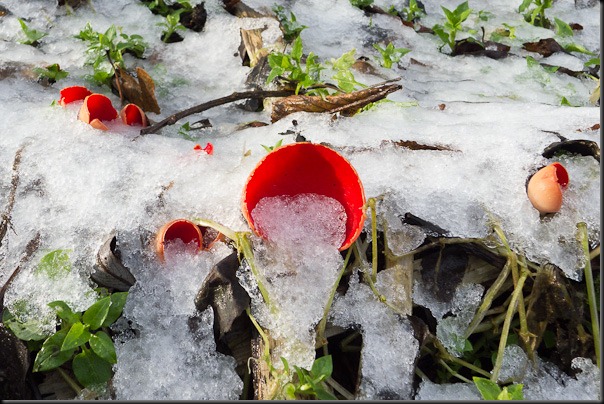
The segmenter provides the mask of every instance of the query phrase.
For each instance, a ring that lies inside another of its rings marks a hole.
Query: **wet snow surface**
[[[588,103],[595,81],[547,72],[538,66],[528,66],[524,56],[542,57],[522,50],[522,43],[556,36],[553,31],[529,26],[516,11],[521,0],[470,1],[470,7],[494,14],[484,23],[473,12],[466,26],[484,26],[487,34],[506,23],[517,27],[510,57],[498,60],[468,56],[451,57],[438,51],[438,37],[418,33],[385,14],[368,16],[345,0],[247,1],[247,5],[267,15],[275,2],[293,11],[300,23],[309,27],[301,33],[305,53],[314,52],[323,62],[350,50],[371,59],[380,76],[355,73],[356,80],[368,85],[399,76],[403,89],[387,97],[416,106],[387,103],[352,117],[334,119],[326,114],[295,113],[267,126],[238,130],[238,125],[255,120],[270,122],[270,110],[252,114],[230,103],[184,120],[155,134],[139,137],[137,128],[109,122],[109,131],[103,133],[76,119],[80,103],[51,107],[63,87],[79,84],[106,95],[119,107],[119,97],[85,80],[92,68],[84,65],[85,42],[73,38],[89,21],[94,30],[104,32],[112,23],[121,26],[125,34],[141,34],[148,44],[144,61],[126,56],[127,66],[141,65],[154,78],[161,114],[147,114],[154,122],[179,110],[244,89],[249,70],[237,55],[241,29],[264,28],[264,44],[272,47],[280,32],[275,18],[241,19],[226,13],[218,0],[205,1],[208,19],[203,32],[183,31],[184,41],[167,45],[160,41],[160,20],[136,0],[94,1],[71,14],[56,6],[56,1],[0,1],[12,13],[0,18],[0,209],[8,205],[14,154],[23,146],[18,185],[10,226],[0,249],[0,285],[4,283],[23,255],[27,242],[40,232],[40,248],[6,294],[6,307],[26,298],[39,316],[48,316],[47,302],[61,298],[80,311],[93,301],[95,285],[88,280],[99,248],[113,229],[118,232],[118,247],[138,282],[132,287],[123,315],[138,329],[138,335],[119,334],[114,383],[118,399],[236,399],[243,388],[232,358],[214,351],[211,312],[205,312],[199,323],[199,338],[193,340],[187,326],[197,289],[213,265],[230,252],[224,245],[190,258],[184,255],[160,264],[148,242],[163,223],[182,216],[211,219],[237,231],[249,229],[241,213],[241,194],[246,178],[266,152],[262,146],[294,142],[296,132],[313,142],[326,142],[349,159],[361,178],[367,196],[392,195],[399,215],[409,212],[433,223],[457,237],[485,237],[492,219],[499,222],[514,249],[536,263],[553,262],[572,280],[582,279],[581,251],[575,238],[577,222],[586,221],[592,243],[600,238],[600,166],[592,157],[574,156],[560,158],[571,178],[559,214],[542,220],[525,195],[525,180],[537,169],[556,160],[542,158],[544,148],[560,139],[555,132],[569,139],[600,140],[598,108]],[[435,385],[426,381],[413,393],[411,382],[417,346],[410,327],[379,304],[361,283],[334,304],[332,321],[343,326],[359,325],[371,349],[364,350],[360,399],[380,398],[380,392],[389,391],[394,397],[424,399],[479,399],[474,385]],[[305,311],[270,320],[257,308],[262,325],[282,325],[284,337],[297,335],[301,342],[285,354],[293,363],[307,368],[314,336],[307,333],[321,318],[325,299],[342,260],[331,246],[314,255],[292,257],[275,250],[273,258],[256,239],[266,275],[279,269],[274,257],[284,258],[301,269],[324,265],[325,269],[275,281],[275,293],[284,312],[301,305],[292,296],[305,296]],[[544,362],[525,376],[525,394],[529,399],[599,399],[599,372],[591,362],[578,358],[575,365],[584,371],[574,380]],[[579,9],[570,0],[558,0],[549,14],[584,26],[572,39],[594,52],[600,48],[600,6]],[[60,287],[38,283],[31,272],[42,254],[55,249],[69,249],[74,271]],[[379,67],[374,42],[413,50],[390,70]],[[38,84],[29,70],[57,62],[70,76],[47,88]],[[457,290],[459,306],[452,310],[468,321],[483,290]],[[37,49],[17,42],[23,37],[16,17],[25,18],[29,26],[48,33]],[[580,71],[587,54],[555,54],[543,62]],[[458,1],[426,2],[425,26],[442,23],[441,4],[453,10]],[[213,127],[191,133],[193,141],[178,136],[179,125],[209,117]],[[412,150],[382,144],[386,141],[413,141],[445,150]],[[419,295],[418,300],[439,315],[450,311]],[[214,143],[214,155],[193,151],[194,144]],[[393,247],[406,252],[420,244],[424,236],[411,233],[412,245]],[[466,325],[445,323],[438,325],[450,333]],[[402,8],[402,1],[381,1],[375,5]],[[573,107],[561,106],[563,96]]]

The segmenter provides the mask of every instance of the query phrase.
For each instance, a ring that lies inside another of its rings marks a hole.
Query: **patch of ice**
[[[428,380],[423,380],[420,384],[415,400],[447,401],[452,400],[461,401],[482,400],[481,394],[473,383],[462,383],[440,384],[434,383]]]

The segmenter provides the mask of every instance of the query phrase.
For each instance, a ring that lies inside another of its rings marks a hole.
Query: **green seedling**
[[[22,31],[25,35],[25,39],[19,41],[20,43],[33,46],[35,47],[39,45],[39,40],[48,35],[47,33],[43,32],[33,29],[29,28],[24,21],[20,18],[18,18],[19,23],[21,27]]]
[[[268,153],[269,153],[275,149],[281,146],[283,141],[283,139],[280,139],[280,140],[276,142],[274,146],[271,146],[261,145],[267,152]]]
[[[298,36],[293,42],[290,54],[280,52],[272,53],[268,56],[268,60],[271,70],[267,78],[267,84],[277,77],[281,76],[296,86],[295,93],[298,94],[301,89],[305,89],[314,85],[321,84],[321,72],[324,68],[318,61],[318,57],[311,52],[306,58],[303,68],[302,61],[303,50],[301,38]]]
[[[329,63],[335,74],[331,77],[337,81],[337,85],[343,92],[349,93],[357,89],[357,87],[366,87],[364,84],[360,83],[355,79],[351,69],[356,60],[354,56],[356,50],[352,48],[352,50],[344,54],[337,59],[332,59]]]
[[[502,39],[507,38],[511,40],[516,38],[516,33],[515,35],[516,27],[505,23],[503,23],[503,28],[499,28],[494,31],[491,35],[490,38],[491,40],[496,42],[500,42]]]
[[[412,50],[405,48],[395,48],[392,43],[388,43],[388,44],[384,49],[378,44],[374,44],[373,47],[380,52],[382,58],[378,60],[381,66],[390,69],[394,63],[399,62],[402,57]]]
[[[351,5],[352,5],[358,8],[365,8],[370,6],[373,4],[374,0],[349,0]]]
[[[545,28],[549,28],[551,24],[550,20],[545,16],[545,11],[552,6],[553,0],[523,0],[518,10],[520,14],[526,11],[524,15],[525,21],[526,21],[535,26],[539,26]],[[528,9],[532,4],[533,8]]]
[[[463,31],[462,23],[466,20],[473,10],[469,8],[468,1],[465,1],[456,7],[456,9],[452,11],[442,6],[441,7],[445,15],[447,21],[443,25],[437,24],[432,29],[443,42],[443,45],[438,49],[442,49],[446,44],[453,51],[456,45],[456,38],[458,33]]]
[[[289,43],[299,36],[302,31],[308,27],[305,25],[301,25],[297,20],[294,14],[290,11],[290,16],[288,17],[284,8],[279,5],[275,5],[272,9],[276,16],[280,24],[281,29],[284,35],[285,41]]]
[[[92,66],[94,70],[93,80],[99,84],[109,84],[114,74],[114,67],[112,64],[121,68],[125,68],[124,53],[129,53],[141,59],[147,46],[141,35],[127,35],[121,32],[121,27],[117,27],[113,24],[103,33],[94,31],[88,22],[86,27],[81,31],[75,37],[82,40],[88,44],[86,51],[88,57],[86,63]]]
[[[474,383],[483,397],[483,399],[488,401],[495,400],[524,400],[523,390],[522,392],[523,384],[514,384],[501,388],[497,383],[485,378],[474,376],[473,379]]]
[[[425,10],[418,5],[417,0],[410,0],[408,7],[404,7],[401,11],[397,11],[395,7],[391,6],[387,13],[394,15],[397,15],[403,20],[407,22],[415,22],[421,18],[422,16],[426,15]]]
[[[38,80],[47,79],[48,83],[52,84],[59,80],[63,79],[67,77],[69,73],[61,69],[59,65],[55,63],[44,68],[34,68],[34,72],[38,74]]]
[[[307,370],[293,365],[296,374],[295,381],[287,383],[284,387],[284,392],[287,399],[308,399],[331,400],[338,399],[326,389],[325,380],[331,376],[333,370],[332,359],[330,354],[316,359],[312,365],[311,370]],[[289,373],[289,367],[287,362],[283,357],[281,359],[284,365],[284,372]]]
[[[170,37],[178,30],[186,30],[186,27],[180,23],[180,16],[186,9],[180,9],[165,16],[165,21],[157,23],[157,26],[162,27],[163,29],[161,37],[163,42],[167,43]]]

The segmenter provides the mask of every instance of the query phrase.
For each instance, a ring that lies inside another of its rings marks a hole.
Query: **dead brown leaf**
[[[551,38],[545,38],[547,39],[542,39],[537,42],[528,42],[523,44],[523,49],[532,52],[536,52],[540,54],[545,57],[549,56],[556,52],[561,52],[565,50],[562,47],[555,39]]]
[[[117,88],[123,98],[128,101],[137,105],[146,112],[160,113],[160,108],[155,97],[155,85],[150,75],[143,69],[139,67],[136,68],[137,79],[125,70],[118,67],[116,70],[116,74],[112,82],[113,87]]]
[[[320,96],[294,95],[278,99],[273,104],[273,108],[270,121],[275,122],[288,115],[295,112],[320,112],[333,113],[340,112],[346,116],[351,116],[361,108],[371,103],[385,98],[389,94],[403,88],[398,84],[388,84],[380,86],[368,88],[350,93],[340,94],[322,97]]]

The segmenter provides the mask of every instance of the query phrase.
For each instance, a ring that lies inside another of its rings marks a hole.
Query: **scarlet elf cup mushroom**
[[[196,247],[196,251],[200,251],[203,246],[203,236],[200,228],[194,223],[185,219],[176,219],[164,224],[157,232],[155,242],[156,251],[158,256],[161,261],[165,261],[165,248],[167,244],[179,240],[186,244],[194,244]]]
[[[569,178],[567,171],[563,165],[557,161],[542,168],[533,175],[530,179],[527,186],[527,194],[529,199],[532,204],[541,214],[554,213],[558,212],[561,208],[562,204],[562,192],[568,186]]]
[[[109,98],[102,94],[95,93],[86,96],[78,114],[78,119],[98,129],[104,130],[108,130],[107,126],[101,121],[110,121],[115,119],[118,115]]]
[[[345,212],[345,234],[343,242],[337,247],[341,251],[347,249],[358,238],[363,227],[366,216],[364,209],[365,199],[363,186],[355,169],[346,159],[337,152],[325,146],[308,142],[300,142],[276,148],[260,160],[249,176],[244,186],[242,198],[242,212],[250,227],[256,234],[264,238],[268,238],[253,216],[252,212],[263,198],[278,197],[288,198],[306,194],[312,194],[332,198],[341,204]]]

